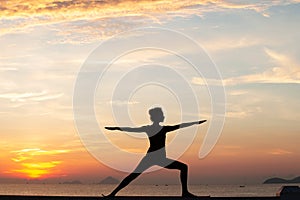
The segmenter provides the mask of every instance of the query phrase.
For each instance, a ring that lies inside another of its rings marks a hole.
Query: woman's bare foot
[[[184,192],[183,194],[182,192],[182,197],[197,197],[197,196],[189,192]]]
[[[102,194],[102,197],[113,197],[116,196],[112,194],[106,195]]]

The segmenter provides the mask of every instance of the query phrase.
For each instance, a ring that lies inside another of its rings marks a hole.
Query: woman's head
[[[148,110],[150,117],[151,121],[154,122],[158,122],[156,123],[163,122],[164,120],[164,115],[162,109],[160,107],[157,107],[149,109],[149,112]]]

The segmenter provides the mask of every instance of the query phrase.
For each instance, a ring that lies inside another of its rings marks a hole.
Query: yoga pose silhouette
[[[188,167],[187,165],[183,163],[166,157],[165,142],[167,133],[178,129],[206,122],[206,120],[183,123],[177,125],[169,126],[161,126],[159,122],[163,122],[165,117],[161,108],[160,107],[156,107],[149,110],[150,119],[154,124],[134,128],[128,127],[104,127],[108,130],[116,130],[130,132],[145,132],[149,138],[150,146],[148,150],[146,155],[142,159],[134,171],[125,178],[108,196],[109,197],[115,196],[119,191],[125,187],[142,173],[146,170],[152,166],[157,165],[169,169],[176,169],[180,170],[180,177],[182,188],[182,197],[193,197],[194,195],[188,191],[187,183]]]

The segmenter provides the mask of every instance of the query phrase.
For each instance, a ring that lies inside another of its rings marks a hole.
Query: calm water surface
[[[108,185],[86,184],[0,184],[0,194],[5,195],[44,195],[48,196],[55,195],[62,196],[66,195],[71,196],[101,196],[102,193],[107,194],[111,192],[115,185]],[[245,185],[245,187],[241,187],[238,185],[189,185],[190,191],[197,195],[224,196],[275,196],[276,193],[282,185],[278,184],[274,184],[266,185],[261,184],[259,185]],[[117,195],[124,196],[170,196],[179,196],[181,190],[180,185],[157,185],[159,186],[151,185],[130,185],[122,191]]]

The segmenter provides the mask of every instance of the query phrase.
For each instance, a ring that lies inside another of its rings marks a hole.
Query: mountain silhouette
[[[268,179],[263,182],[263,184],[274,184],[289,183],[300,183],[300,176],[297,177],[292,179],[285,179],[276,177]]]
[[[300,176],[297,177],[291,180],[293,184],[294,183],[300,183]]]
[[[119,179],[118,181],[117,179],[110,176],[107,177],[101,181],[100,180],[100,184],[118,184],[119,183]]]
[[[82,184],[82,182],[78,180],[74,180],[72,181],[66,181],[62,183],[64,184]]]

